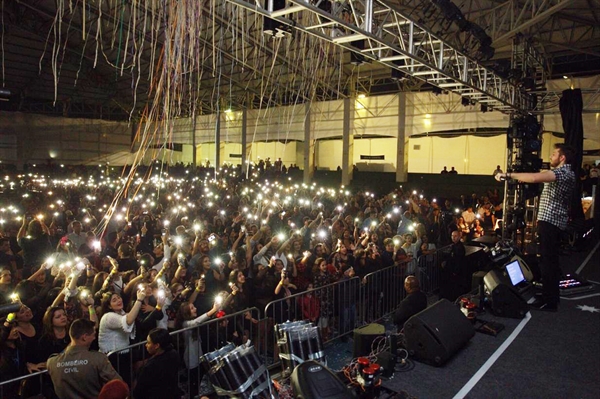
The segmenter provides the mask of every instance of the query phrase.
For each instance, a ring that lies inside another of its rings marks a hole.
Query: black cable
[[[406,372],[411,370],[415,368],[415,364],[412,360],[408,359],[405,359],[395,364],[394,371],[395,372]]]

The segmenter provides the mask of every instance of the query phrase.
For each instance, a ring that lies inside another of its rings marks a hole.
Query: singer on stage
[[[499,173],[495,175],[496,180],[514,179],[526,183],[544,183],[544,188],[540,198],[537,220],[537,232],[539,237],[543,288],[542,299],[536,299],[530,306],[537,310],[556,311],[559,303],[559,279],[561,273],[559,263],[559,252],[561,231],[565,230],[567,226],[571,196],[575,187],[575,175],[572,169],[571,164],[575,154],[574,148],[564,144],[556,144],[550,159],[551,170],[544,171],[537,173]]]

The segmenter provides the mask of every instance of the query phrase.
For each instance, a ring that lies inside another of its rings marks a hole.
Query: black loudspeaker
[[[355,358],[363,356],[368,356],[371,352],[371,347],[374,340],[378,337],[385,337],[385,327],[382,325],[373,323],[359,328],[354,330],[353,335],[353,357]]]
[[[406,344],[409,355],[420,361],[436,366],[441,366],[471,339],[475,334],[475,330],[472,324],[456,306],[447,300],[443,299],[410,318],[404,325]]]
[[[485,289],[489,296],[491,303],[491,309],[494,314],[501,317],[517,318],[521,319],[525,316],[529,309],[527,303],[519,293],[515,290],[513,286],[505,283],[501,272],[497,270],[491,270],[484,278]]]
[[[310,360],[302,363],[295,368],[291,376],[291,383],[295,399],[347,399],[356,397],[353,391],[349,390],[343,382],[329,369],[316,361]]]
[[[377,357],[376,363],[380,365],[381,369],[382,376],[388,378],[392,377],[395,368],[396,360],[396,356],[389,352],[381,352]]]

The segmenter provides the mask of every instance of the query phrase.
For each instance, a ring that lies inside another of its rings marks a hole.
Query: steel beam
[[[289,0],[285,17],[274,17],[277,21],[357,53],[368,59],[401,71],[408,76],[414,77],[440,87],[440,82],[455,83],[453,87],[447,86],[449,90],[459,93],[469,90],[481,93],[481,99],[498,109],[523,112],[527,110],[528,102],[525,94],[513,84],[445,42],[406,15],[379,0],[358,0],[351,3],[352,18],[344,18],[340,15],[333,15],[303,0]],[[242,0],[226,0],[264,16],[273,18],[272,14],[258,3],[252,3]],[[372,20],[368,31],[365,27],[371,16]],[[363,42],[360,48],[355,45],[358,40]],[[332,22],[326,28],[322,25],[328,22]],[[404,59],[403,63],[393,62]]]

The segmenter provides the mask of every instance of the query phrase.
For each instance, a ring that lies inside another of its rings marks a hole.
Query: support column
[[[406,93],[401,91],[398,95],[398,121],[397,144],[397,157],[396,162],[397,166],[396,173],[396,182],[406,182],[408,174],[408,138],[406,135]]]
[[[214,163],[215,171],[215,178],[217,173],[217,172],[220,167],[220,138],[221,120],[221,116],[220,107],[221,106],[217,105],[217,110],[216,114],[217,118],[215,128],[215,165]]]
[[[247,139],[247,107],[242,112],[241,140],[242,151],[241,158],[241,172],[245,180],[248,174],[249,164],[248,156]]]
[[[192,150],[192,157],[193,159],[192,164],[194,168],[197,167],[197,155],[196,140],[196,136],[197,116],[195,110],[194,111],[192,119],[192,130],[191,134]]]
[[[314,173],[314,167],[315,163],[314,158],[314,140],[311,139],[311,102],[307,102],[305,105],[304,135],[304,163],[303,182],[307,184],[312,180]]]
[[[342,155],[342,185],[346,186],[351,183],[353,176],[353,151],[354,137],[353,133],[354,121],[354,110],[355,98],[344,98],[343,119],[343,133],[342,142],[343,146]]]

